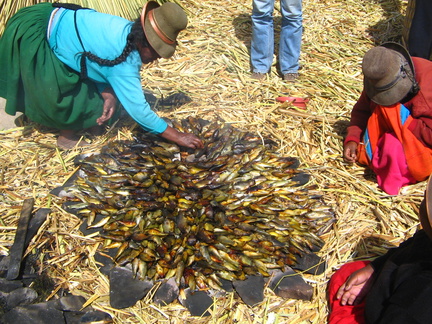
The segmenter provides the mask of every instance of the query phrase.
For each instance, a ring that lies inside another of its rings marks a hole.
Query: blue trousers
[[[251,62],[253,72],[265,73],[269,72],[273,61],[274,49],[274,23],[273,16],[275,0],[253,0],[252,23]],[[291,73],[296,73],[299,68],[299,62],[302,34],[303,29],[302,24],[303,19],[302,14],[302,0],[280,0],[282,21],[279,43],[279,54],[278,56],[280,69],[282,74]]]

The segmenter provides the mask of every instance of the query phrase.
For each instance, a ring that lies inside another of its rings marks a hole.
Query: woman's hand
[[[193,134],[180,132],[173,128],[169,126],[168,126],[166,130],[162,133],[161,134],[162,137],[168,140],[172,141],[181,146],[187,147],[195,149],[199,148],[203,148],[203,143],[198,137]]]
[[[344,150],[343,157],[345,162],[354,163],[356,162],[357,158],[357,151],[358,143],[352,141],[348,141],[344,146]]]
[[[345,283],[341,285],[338,291],[336,296],[340,301],[341,305],[355,305],[360,303],[369,291],[372,285],[372,275],[374,271],[373,267],[369,264],[363,268],[356,271],[350,275]]]
[[[101,117],[100,117],[96,120],[99,126],[100,125],[101,125],[110,119],[113,115],[115,111],[117,102],[117,99],[112,89],[113,88],[108,87],[101,93],[102,97],[104,100],[103,112]]]

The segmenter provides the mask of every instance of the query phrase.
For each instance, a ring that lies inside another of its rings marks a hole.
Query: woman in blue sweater
[[[68,149],[74,147],[79,139],[75,132],[106,123],[113,115],[119,101],[133,119],[145,130],[185,147],[194,148],[202,147],[202,141],[192,134],[180,132],[171,127],[151,109],[143,93],[140,77],[140,70],[143,63],[149,63],[159,58],[169,58],[174,54],[176,47],[176,39],[180,31],[186,28],[187,18],[181,7],[173,3],[165,3],[161,6],[152,0],[143,7],[141,16],[133,22],[122,18],[69,4],[42,3],[22,9],[9,20],[0,42],[0,96],[6,98],[6,113],[13,115],[19,110],[36,123],[61,130],[57,141],[58,146]]]

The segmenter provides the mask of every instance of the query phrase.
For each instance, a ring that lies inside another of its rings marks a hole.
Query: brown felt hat
[[[154,1],[148,1],[143,7],[141,15],[141,24],[147,39],[152,48],[163,58],[169,58],[174,54],[177,44],[176,40],[179,33],[186,28],[188,22],[187,17],[183,9],[177,4],[169,2],[164,3],[161,5]]]
[[[364,88],[366,93],[371,100],[380,105],[389,106],[398,103],[408,94],[415,84],[415,72],[411,57],[406,49],[398,43],[389,42],[373,48],[366,53],[363,59],[362,65],[362,69],[364,77]]]
[[[432,175],[430,175],[428,180],[427,185],[425,192],[425,196],[421,204],[419,213],[419,217],[422,227],[429,237],[430,238],[432,239],[432,184]]]

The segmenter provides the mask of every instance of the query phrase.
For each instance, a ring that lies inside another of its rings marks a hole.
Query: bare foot
[[[88,143],[82,140],[80,142],[80,137],[76,135],[75,131],[67,130],[61,130],[57,140],[57,145],[58,147],[66,150],[71,149],[78,145],[78,147],[82,147],[90,145]]]

